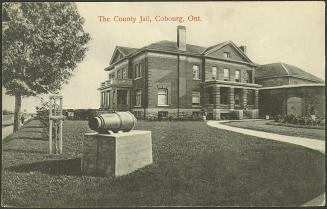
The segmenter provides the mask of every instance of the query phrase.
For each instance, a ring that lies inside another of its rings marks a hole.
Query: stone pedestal
[[[153,163],[152,154],[152,140],[150,131],[145,131],[133,130],[129,132],[110,134],[86,133],[84,136],[83,146],[82,169],[82,173],[90,175],[113,176],[117,177],[125,175],[143,167]]]

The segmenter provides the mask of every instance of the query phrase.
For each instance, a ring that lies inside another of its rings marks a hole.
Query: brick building
[[[141,48],[133,48],[117,46],[114,51],[109,66],[105,69],[108,73],[107,81],[101,83],[100,91],[101,95],[101,110],[131,111],[138,118],[171,118],[196,118],[206,114],[208,119],[224,119],[232,116],[238,118],[259,118],[259,105],[261,117],[267,114],[272,115],[294,113],[305,115],[312,106],[313,102],[306,95],[319,95],[324,94],[324,81],[294,66],[279,63],[275,63],[261,66],[252,62],[246,54],[246,46],[236,46],[231,40],[209,47],[204,47],[186,44],[186,28],[182,26],[177,26],[177,42],[165,41],[160,41]],[[313,105],[319,114],[324,114],[324,95],[322,95]]]
[[[247,57],[245,45],[239,47],[230,41],[225,42],[209,47],[204,47],[186,44],[186,28],[182,26],[177,26],[177,42],[165,41],[160,41],[138,49],[126,47],[117,46],[110,61],[110,65],[104,70],[108,71],[108,80],[101,83],[101,110],[110,110],[131,111],[139,118],[159,117],[157,118],[170,117],[174,118],[181,117],[201,117],[204,112],[208,118],[217,119],[226,118],[232,112],[239,118],[247,117],[252,118],[258,117],[258,92],[260,85],[254,83],[255,69],[258,66]]]
[[[323,80],[298,68],[298,67],[283,63],[270,63],[272,64],[262,65],[256,69],[255,82],[263,86],[259,92],[259,107],[261,116],[268,115],[272,116],[277,115],[281,115],[292,114],[302,116],[316,115],[321,117],[325,117],[325,84]]]

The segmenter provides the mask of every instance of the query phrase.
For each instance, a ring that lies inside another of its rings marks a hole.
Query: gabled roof
[[[183,52],[200,55],[205,48],[205,47],[198,46],[196,45],[186,44],[186,51],[180,50],[178,49],[177,44],[176,42],[164,40],[163,41],[155,42],[145,47],[148,49],[153,49],[169,51],[176,52]]]
[[[125,47],[121,46],[117,46],[117,49],[122,53],[123,53],[124,56],[127,56],[132,53],[136,51],[137,50],[139,49],[137,48]]]
[[[153,50],[166,51],[168,52],[188,54],[201,56],[205,56],[206,54],[216,50],[219,50],[220,48],[229,44],[234,48],[235,48],[238,53],[248,61],[246,62],[256,65],[256,64],[251,61],[242,50],[238,47],[231,41],[226,41],[216,45],[208,47],[198,46],[199,45],[186,44],[186,50],[180,50],[177,45],[177,43],[172,41],[162,40],[163,41],[156,42],[144,47],[140,48],[133,48],[120,46],[116,46],[115,50],[112,56],[110,61],[110,65],[117,62],[128,56],[133,56],[133,54],[137,53],[144,50]],[[115,59],[117,55],[117,53],[123,54],[123,58],[115,61]],[[110,66],[106,68],[104,70],[108,70],[112,68]]]
[[[262,65],[256,69],[255,76],[256,79],[264,78],[277,77],[289,76],[296,77],[309,80],[315,81],[320,83],[324,83],[325,82],[321,79],[299,68],[295,66],[284,63],[281,63],[277,62],[279,63],[274,63]]]
[[[229,45],[236,50],[237,53],[246,60],[248,61],[246,62],[253,63],[242,50],[238,47],[231,41],[226,41],[221,43],[220,43],[216,45],[209,47],[204,50],[202,54],[204,55],[208,55],[213,52],[218,50],[223,47],[227,45]]]
[[[112,64],[114,62],[116,57],[120,54],[121,54],[123,59],[124,58],[126,57],[137,50],[138,50],[137,48],[133,48],[120,46],[116,46],[115,50],[114,50],[113,54],[109,63]]]
[[[221,48],[221,47],[226,45],[228,42],[229,41],[225,41],[225,42],[220,43],[206,48],[202,53],[203,54],[207,54],[207,52],[208,52],[215,48],[217,49]]]

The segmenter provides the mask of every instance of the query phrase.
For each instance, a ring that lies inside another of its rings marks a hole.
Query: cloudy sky
[[[283,62],[297,66],[321,78],[325,78],[325,7],[324,2],[200,2],[194,2],[120,3],[99,3],[77,3],[80,14],[85,18],[85,30],[90,33],[92,39],[89,44],[89,50],[84,61],[78,66],[68,84],[62,88],[61,93],[64,97],[64,108],[98,108],[100,104],[100,97],[97,89],[102,81],[106,80],[108,76],[104,69],[108,64],[114,49],[116,45],[132,47],[141,47],[162,40],[176,41],[176,25],[185,25],[187,29],[186,36],[187,43],[203,46],[210,46],[230,39],[237,45],[246,45],[248,55],[253,62],[261,64],[276,62]],[[39,104],[39,99],[32,97],[23,99],[22,109],[31,112],[35,111],[35,106]],[[185,22],[155,22],[155,16],[183,17]],[[3,109],[14,110],[14,99],[2,94]],[[116,22],[112,19],[116,16],[124,18],[133,17],[137,18],[137,22]],[[148,16],[152,19],[152,23],[138,23],[139,16]],[[186,20],[190,16],[199,17],[201,21],[190,21]],[[99,16],[109,17],[111,21],[101,22]]]

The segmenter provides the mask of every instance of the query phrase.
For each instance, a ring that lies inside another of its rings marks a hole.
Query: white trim
[[[132,58],[132,63],[135,64],[134,62],[139,62],[139,60],[141,60],[145,58],[147,56],[144,54],[144,53],[137,56],[133,59]]]
[[[243,67],[245,66],[253,70],[255,68],[253,67],[249,67],[247,63],[241,64],[239,64],[231,62],[232,61],[234,61],[230,59],[226,59],[226,61],[216,60],[213,58],[206,57],[205,60],[206,62],[217,63],[223,64],[234,65],[239,67]]]
[[[196,62],[194,63],[198,64],[202,62],[201,58],[187,57],[186,56],[186,60],[190,62]]]
[[[286,71],[287,75],[291,75],[290,74],[288,70],[283,64],[284,63],[280,63],[283,69]],[[288,78],[288,85],[290,85],[290,78]]]
[[[174,59],[177,59],[177,55],[169,55],[161,53],[147,52],[147,56],[152,57],[162,57]]]
[[[286,72],[289,76],[290,75],[289,71],[287,69],[283,64],[284,63],[280,63],[282,67]]]
[[[298,84],[294,85],[285,85],[277,86],[269,87],[265,87],[259,88],[259,90],[274,89],[279,89],[290,88],[305,87],[323,87],[326,85],[324,84]]]

